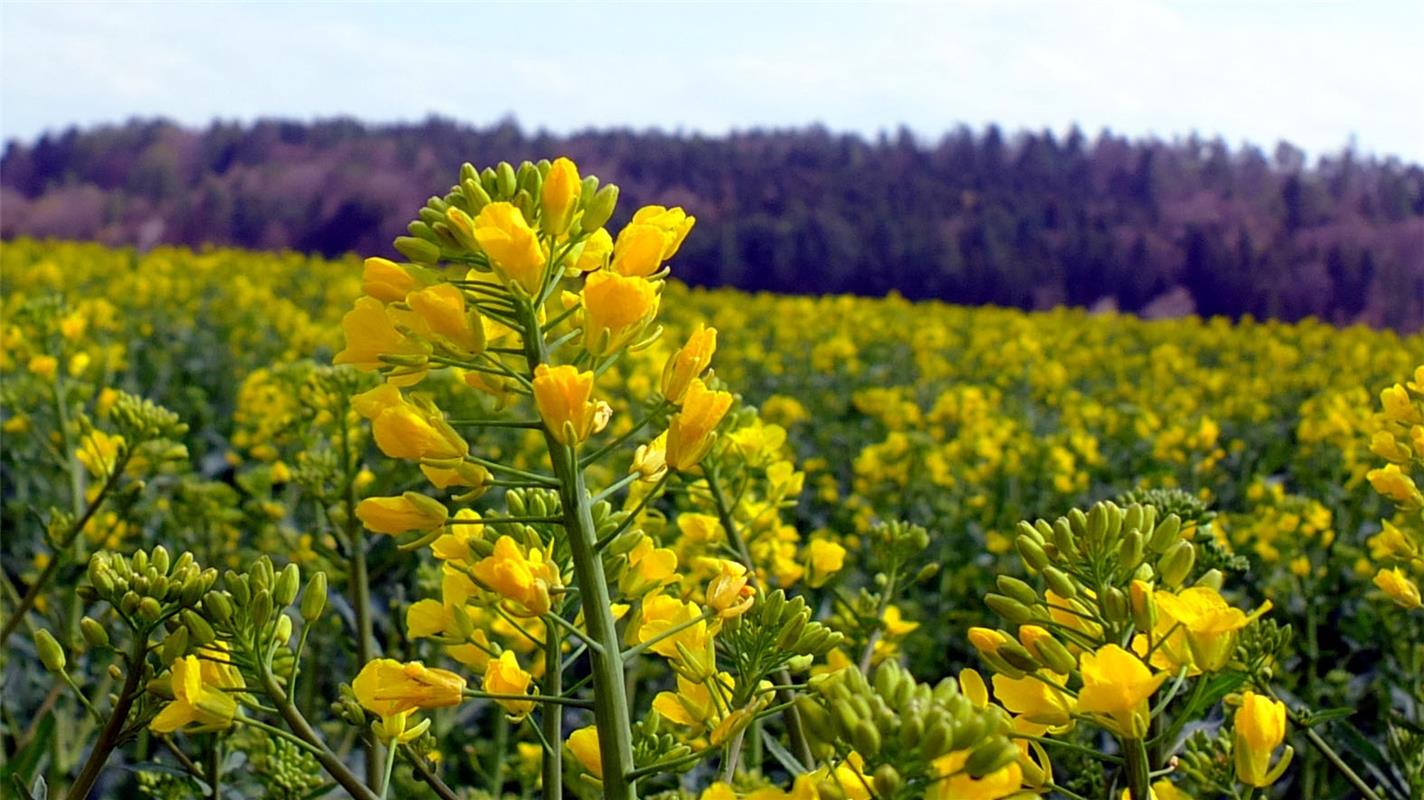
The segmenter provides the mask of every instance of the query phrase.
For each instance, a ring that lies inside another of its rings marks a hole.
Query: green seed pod
[[[288,563],[275,580],[273,588],[273,599],[276,606],[281,607],[287,607],[294,602],[300,589],[300,569],[296,563]]]
[[[1176,544],[1169,548],[1158,562],[1158,572],[1165,585],[1172,587],[1178,587],[1187,577],[1195,563],[1195,549],[1192,543],[1184,540],[1179,540]]]
[[[34,641],[39,658],[46,669],[51,672],[63,672],[66,666],[66,658],[63,648],[49,631],[45,629],[39,629],[34,636]]]
[[[188,632],[188,638],[195,646],[203,646],[209,644],[216,639],[216,634],[211,625],[200,615],[189,609],[185,609],[180,616]]]
[[[993,593],[989,593],[984,599],[986,605],[1007,622],[1014,625],[1022,624],[1031,620],[1033,616],[1029,608],[1024,604],[1004,595]]]
[[[92,648],[101,648],[108,647],[110,643],[109,634],[102,624],[90,617],[86,616],[81,619],[79,626],[81,634],[88,645]]]
[[[1027,606],[1033,605],[1039,600],[1037,592],[1027,583],[1017,578],[1006,575],[999,575],[996,584],[1001,593]]]
[[[1165,552],[1167,548],[1177,541],[1180,530],[1181,520],[1176,514],[1170,514],[1156,525],[1148,540],[1147,545],[1152,552],[1159,554]]]
[[[864,719],[859,721],[852,733],[851,739],[856,749],[864,758],[873,759],[879,754],[881,743],[881,737],[879,731],[869,719]]]
[[[1035,572],[1040,572],[1048,566],[1049,559],[1041,544],[1032,538],[1025,535],[1021,535],[1016,538],[1015,543],[1017,550],[1028,569]]]
[[[904,783],[896,768],[889,763],[880,765],[873,774],[873,783],[878,795],[882,797],[893,797]]]
[[[326,606],[328,598],[328,580],[325,571],[318,571],[310,579],[301,597],[300,612],[304,621],[309,625],[320,618]]]
[[[1049,566],[1043,570],[1042,575],[1049,589],[1062,598],[1069,599],[1076,597],[1078,593],[1076,583],[1064,572],[1056,567]]]
[[[972,752],[965,763],[966,772],[974,779],[979,779],[1007,766],[1017,760],[1019,752],[1017,747],[1010,742],[1003,740],[996,740],[981,745]]]
[[[611,217],[619,199],[619,190],[616,185],[608,184],[599,189],[589,200],[580,223],[581,230],[585,233],[591,233],[604,226]]]

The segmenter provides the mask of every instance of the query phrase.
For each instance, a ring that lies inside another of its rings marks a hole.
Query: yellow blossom
[[[376,659],[366,664],[352,683],[352,689],[361,706],[383,718],[417,709],[431,709],[456,705],[462,702],[466,682],[464,678],[446,670],[426,667],[420,662],[402,663],[392,659]]]
[[[375,497],[363,499],[356,507],[356,515],[367,529],[379,533],[397,535],[411,531],[430,531],[444,525],[449,512],[444,505],[426,496],[411,491],[395,497]]]
[[[409,293],[420,287],[420,282],[401,266],[385,258],[373,257],[365,259],[363,266],[362,292],[384,303],[400,302]]]
[[[1412,580],[1399,568],[1381,569],[1374,576],[1373,583],[1390,597],[1397,605],[1409,610],[1418,609],[1421,605],[1421,594],[1418,585]]]
[[[394,385],[384,384],[352,398],[352,408],[371,421],[373,436],[377,445],[386,456],[393,458],[420,459],[460,459],[468,453],[468,444],[445,421],[443,416],[406,400]]]
[[[682,410],[670,418],[667,443],[667,463],[670,468],[677,471],[687,471],[697,466],[710,450],[715,438],[716,429],[731,406],[732,396],[729,392],[709,390],[700,379],[693,379],[683,399]]]
[[[577,255],[574,261],[574,269],[578,272],[586,273],[603,268],[607,263],[613,250],[614,244],[611,236],[606,229],[600,228],[587,237],[577,249]]]
[[[1424,499],[1410,475],[1403,472],[1397,464],[1390,463],[1382,468],[1371,470],[1367,473],[1367,478],[1376,491],[1401,506],[1412,507],[1424,504]]]
[[[533,547],[527,556],[511,536],[503,535],[496,541],[493,553],[475,564],[473,570],[475,577],[491,589],[507,599],[523,606],[529,614],[537,616],[548,612],[551,606],[550,590],[559,587],[561,583],[557,567],[552,561],[546,560],[544,553]]]
[[[517,207],[507,202],[492,202],[483,207],[473,222],[473,237],[488,257],[496,273],[507,286],[519,286],[527,296],[534,297],[541,289],[547,257],[536,235]]]
[[[1230,606],[1215,589],[1208,587],[1190,587],[1176,594],[1160,590],[1153,593],[1154,603],[1164,619],[1158,624],[1169,628],[1179,626],[1189,645],[1194,665],[1203,671],[1214,672],[1223,668],[1234,652],[1238,632],[1272,607],[1269,600],[1249,615],[1237,608]]]
[[[1074,710],[1074,700],[1063,689],[1065,676],[1041,671],[1037,676],[1027,675],[1015,679],[1004,675],[994,675],[992,679],[995,697],[1003,707],[1014,714],[1023,716],[1032,723],[1055,727],[1065,726],[1071,723],[1071,716]]]
[[[419,324],[419,330],[425,336],[450,345],[466,354],[475,355],[485,350],[485,331],[482,319],[477,309],[468,305],[463,291],[450,283],[443,283],[408,293],[406,300]]]
[[[343,317],[342,328],[345,335],[346,348],[335,355],[333,364],[349,364],[363,371],[373,371],[392,365],[397,366],[388,379],[397,385],[412,385],[423,379],[427,368],[428,348],[424,343],[401,333],[395,326],[401,314],[389,311],[381,301],[371,297],[361,297],[356,302],[355,307]]]
[[[497,659],[490,659],[484,673],[483,690],[488,693],[522,695],[526,694],[532,679],[531,674],[520,667],[513,650],[504,650]],[[507,711],[513,719],[520,720],[527,716],[535,706],[534,701],[525,701],[505,699],[496,699],[497,703]]]
[[[544,232],[556,236],[562,236],[568,229],[579,201],[582,187],[578,170],[574,162],[565,157],[559,157],[553,162],[543,180],[540,202],[541,208],[540,226]]]
[[[647,326],[658,312],[659,294],[655,284],[641,277],[625,277],[613,272],[599,271],[589,275],[583,290],[583,342],[586,349],[595,356],[604,356],[618,351],[632,342]]]
[[[626,595],[637,596],[659,587],[675,579],[678,562],[677,554],[672,549],[655,547],[652,539],[644,537],[628,554],[628,569],[619,580],[620,588]]]
[[[655,226],[643,224],[629,224],[619,234],[614,244],[611,269],[618,274],[630,277],[641,277],[646,278],[659,271],[662,261],[662,255],[666,241],[663,231]]]
[[[81,445],[76,451],[75,456],[91,475],[97,478],[105,478],[114,470],[120,452],[124,449],[125,441],[122,436],[109,434],[97,429],[91,429],[83,438]]]
[[[596,726],[591,725],[572,732],[568,738],[566,743],[570,751],[583,768],[596,777],[601,779],[603,775],[603,768],[599,738]]]
[[[1284,704],[1279,701],[1248,691],[1242,695],[1242,702],[1233,719],[1233,748],[1237,777],[1245,784],[1259,788],[1271,785],[1283,772],[1290,759],[1291,751],[1289,746],[1274,769],[1269,765],[1274,751],[1284,740],[1286,729],[1286,710]]]
[[[45,379],[53,379],[58,369],[59,362],[57,358],[49,355],[36,355],[29,360],[28,365],[28,369],[32,374]]]
[[[672,258],[678,250],[695,223],[695,217],[689,216],[680,207],[668,208],[662,206],[652,205],[641,208],[634,213],[630,224],[651,226],[663,234],[663,247],[660,260],[666,261]]]
[[[206,728],[225,728],[231,725],[237,711],[237,703],[234,695],[224,691],[223,681],[217,671],[205,672],[198,656],[190,655],[177,659],[170,667],[170,685],[174,698],[150,721],[149,728],[157,733],[171,733],[191,725]]]
[[[699,323],[690,336],[686,344],[670,357],[665,364],[661,380],[661,392],[667,400],[673,403],[681,403],[692,380],[699,377],[709,367],[716,348],[717,329],[710,327],[705,327]]]
[[[935,782],[930,791],[930,796],[936,800],[999,800],[1019,791],[1023,780],[1022,769],[1016,761],[978,779],[971,777],[964,769],[971,750],[957,750],[935,759],[933,766],[938,774],[946,777]]]
[[[719,572],[709,583],[706,594],[708,605],[723,619],[730,619],[740,616],[754,604],[756,589],[747,582],[749,577],[746,569],[742,564],[726,560],[719,560]]]
[[[605,403],[592,400],[594,376],[591,371],[580,372],[570,364],[551,368],[543,363],[537,367],[532,385],[535,401],[541,417],[550,432],[558,442],[568,445],[580,444],[607,424],[612,409]]]
[[[808,543],[806,550],[806,559],[808,566],[806,577],[810,587],[820,587],[843,568],[846,551],[844,547],[837,543],[826,539],[815,539]]]
[[[1080,660],[1080,671],[1083,683],[1078,699],[1078,712],[1104,715],[1108,726],[1124,738],[1143,738],[1147,728],[1148,700],[1168,676],[1165,672],[1153,673],[1138,657],[1115,644],[1108,644],[1093,652],[1083,653]]]

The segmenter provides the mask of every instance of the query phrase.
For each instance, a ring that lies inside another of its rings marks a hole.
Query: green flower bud
[[[1017,578],[1006,575],[999,575],[996,582],[998,589],[1005,595],[1025,605],[1032,605],[1038,601],[1037,592],[1027,583]]]
[[[512,198],[517,188],[517,176],[513,166],[507,162],[501,161],[495,168],[498,196],[502,198]]]
[[[184,625],[188,631],[190,641],[197,646],[203,646],[209,644],[216,639],[216,634],[211,625],[201,616],[190,609],[185,609],[180,615]]]
[[[303,620],[310,625],[321,617],[328,599],[328,580],[325,571],[318,571],[311,578],[302,594],[300,610]]]
[[[1086,529],[1086,539],[1095,548],[1101,546],[1107,539],[1109,528],[1109,514],[1106,505],[1102,503],[1098,503],[1091,508],[1087,516]]]
[[[224,575],[225,585],[237,607],[245,607],[251,602],[251,588],[248,576],[239,574],[232,570],[228,570]]]
[[[92,648],[101,648],[108,647],[110,643],[109,634],[102,624],[90,617],[86,616],[81,619],[79,626],[81,634],[88,645]]]
[[[1131,529],[1122,538],[1118,553],[1120,562],[1123,568],[1130,570],[1135,569],[1137,565],[1141,563],[1144,553],[1145,542],[1142,534],[1139,530]]]
[[[202,603],[204,609],[209,617],[219,623],[225,625],[231,622],[235,610],[232,601],[227,595],[220,592],[210,591],[204,597]]]
[[[1056,567],[1050,566],[1042,570],[1042,575],[1049,589],[1059,596],[1065,599],[1071,599],[1077,596],[1078,592],[1076,583],[1064,572]]]
[[[1012,666],[1027,673],[1037,671],[1041,666],[1025,647],[1016,642],[1005,642],[998,650],[997,655]]]
[[[273,595],[274,604],[280,607],[289,606],[296,599],[300,586],[300,569],[296,563],[288,563],[274,582]]]
[[[973,778],[978,779],[1002,769],[1017,760],[1019,752],[1017,747],[1010,742],[1001,739],[984,743],[973,751],[965,763],[966,772]]]
[[[1062,556],[1067,557],[1076,552],[1076,537],[1072,530],[1072,526],[1067,518],[1059,517],[1053,524],[1053,542]]]
[[[1089,529],[1089,525],[1088,516],[1080,509],[1074,508],[1068,513],[1067,518],[1072,532],[1077,536],[1087,536]]]
[[[138,605],[137,610],[140,617],[149,622],[157,621],[162,614],[162,607],[159,601],[152,597],[142,597]]]
[[[1172,587],[1179,586],[1189,574],[1195,562],[1195,549],[1191,542],[1180,540],[1166,551],[1158,563],[1158,572],[1165,585]]]
[[[168,550],[162,545],[158,545],[152,551],[150,558],[151,566],[161,575],[167,575],[169,568],[171,559]]]
[[[1025,535],[1019,535],[1015,541],[1016,548],[1028,569],[1034,572],[1040,572],[1048,566],[1049,559],[1041,544],[1036,540]]]
[[[272,596],[268,589],[263,588],[256,591],[249,607],[249,615],[253,625],[259,629],[263,628],[271,618],[273,607]]]
[[[1223,585],[1224,579],[1223,573],[1217,569],[1211,569],[1202,574],[1194,583],[1195,586],[1213,589],[1219,591]]]
[[[39,658],[46,669],[52,672],[62,672],[66,666],[66,659],[64,651],[60,644],[47,629],[39,629],[34,636],[34,641]]]
[[[616,185],[610,184],[603,187],[593,194],[584,211],[580,224],[581,230],[585,233],[591,233],[604,226],[611,217],[617,204],[619,196],[619,190]]]
[[[873,723],[867,719],[861,719],[852,732],[851,740],[858,752],[867,759],[874,759],[879,753],[881,745],[881,738],[880,733]]]
[[[188,628],[180,626],[164,638],[160,651],[160,660],[164,663],[170,664],[181,657],[187,652],[189,644]]]
[[[1167,548],[1177,541],[1180,530],[1181,521],[1177,514],[1170,514],[1164,519],[1158,523],[1148,539],[1147,545],[1152,552],[1160,554],[1165,552]]]
[[[880,765],[873,774],[873,783],[878,795],[884,797],[894,797],[903,783],[900,773],[889,763]]]
[[[439,245],[423,239],[407,236],[395,238],[394,243],[395,249],[411,261],[418,264],[431,265],[439,261],[441,251]]]
[[[1100,599],[1104,615],[1107,620],[1114,623],[1124,623],[1130,618],[1131,614],[1127,596],[1122,590],[1114,586],[1106,587]]]
[[[1011,624],[1017,625],[1027,622],[1033,618],[1032,612],[1025,604],[1004,595],[993,593],[989,593],[984,599],[986,605],[995,613]]]

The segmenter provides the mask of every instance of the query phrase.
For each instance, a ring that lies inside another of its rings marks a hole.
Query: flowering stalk
[[[593,675],[595,721],[599,735],[604,796],[615,800],[636,798],[635,782],[629,776],[633,769],[631,726],[620,645],[612,612],[607,579],[597,549],[597,532],[592,517],[589,499],[575,445],[564,445],[546,428],[545,439],[554,473],[559,481],[559,494],[588,636],[599,646],[589,651]],[[547,360],[543,332],[532,305],[521,300],[518,310],[530,374]]]

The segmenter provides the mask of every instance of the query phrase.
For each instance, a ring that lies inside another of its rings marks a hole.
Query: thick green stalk
[[[543,694],[558,697],[562,692],[561,632],[557,625],[545,625],[545,673],[542,689]],[[543,796],[549,800],[556,800],[562,796],[562,749],[556,745],[550,752],[545,753],[542,761],[543,783]],[[544,738],[552,744],[562,742],[562,727],[563,705],[547,701],[543,706],[541,725]]]
[[[558,479],[565,531],[569,544],[589,638],[600,646],[589,650],[594,686],[594,713],[601,754],[604,796],[610,800],[632,800],[637,797],[635,782],[628,777],[634,768],[631,739],[631,722],[625,690],[625,675],[606,576],[596,548],[597,532],[592,517],[588,494],[575,450],[561,442],[546,428],[545,437],[554,472]],[[542,332],[532,306],[521,302],[520,312],[528,365],[531,371],[547,361]],[[550,742],[551,747],[560,747],[562,742]]]
[[[1151,796],[1150,783],[1150,775],[1151,769],[1144,740],[1140,739],[1122,740],[1128,787],[1131,800],[1150,800]]]

